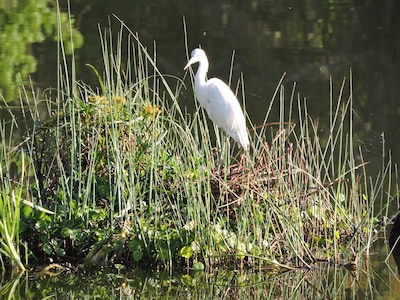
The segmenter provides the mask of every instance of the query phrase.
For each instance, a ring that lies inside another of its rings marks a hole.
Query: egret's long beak
[[[198,62],[199,61],[197,57],[192,57],[189,61],[184,68],[185,71],[190,65],[192,65],[194,63]]]

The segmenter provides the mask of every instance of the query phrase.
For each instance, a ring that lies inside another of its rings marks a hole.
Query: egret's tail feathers
[[[241,131],[231,134],[230,132],[229,134],[240,146],[241,147],[246,151],[248,150],[250,142],[248,136],[247,131]]]

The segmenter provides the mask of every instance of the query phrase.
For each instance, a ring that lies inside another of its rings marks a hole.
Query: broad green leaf
[[[203,271],[204,269],[205,268],[203,263],[201,262],[194,262],[192,268],[192,270],[197,271]]]
[[[191,246],[185,246],[180,249],[179,254],[180,256],[185,258],[188,259],[193,255],[193,250]]]

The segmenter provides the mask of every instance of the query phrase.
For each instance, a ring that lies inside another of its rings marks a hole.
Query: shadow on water
[[[83,270],[76,273],[51,276],[51,273],[38,275],[23,273],[11,280],[1,282],[0,295],[5,298],[36,299],[52,298],[61,299],[86,299],[95,296],[102,299],[156,298],[177,299],[197,298],[202,299],[383,299],[398,299],[400,295],[400,282],[395,272],[382,263],[385,245],[381,243],[382,248],[362,262],[364,266],[355,266],[348,268],[323,262],[317,264],[311,269],[299,269],[282,272],[278,270],[222,270],[216,269],[209,272],[202,272],[176,273],[172,275],[164,271],[153,272],[142,270],[111,269]]]

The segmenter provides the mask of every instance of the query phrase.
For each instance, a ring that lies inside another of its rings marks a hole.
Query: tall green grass
[[[221,140],[223,156],[213,146],[212,135],[204,111],[198,107],[194,113],[186,112],[183,102],[193,98],[190,82],[161,72],[157,67],[157,53],[155,44],[151,53],[121,21],[121,27],[115,38],[110,29],[100,30],[103,59],[103,66],[87,66],[98,78],[98,87],[93,87],[76,80],[74,61],[70,66],[61,46],[59,82],[56,92],[50,90],[41,97],[29,97],[27,92],[20,97],[27,118],[34,120],[23,143],[3,154],[4,159],[11,153],[17,161],[24,162],[24,174],[17,189],[10,187],[7,198],[19,191],[14,200],[29,196],[30,205],[21,218],[12,219],[10,213],[6,214],[7,221],[23,222],[22,236],[18,237],[15,228],[6,244],[17,248],[2,254],[18,258],[19,240],[26,241],[32,263],[38,262],[40,257],[97,264],[142,264],[168,267],[188,265],[198,269],[220,265],[239,267],[248,266],[263,269],[309,267],[322,260],[335,264],[356,264],[377,237],[375,219],[387,215],[387,207],[392,199],[385,183],[390,176],[390,162],[384,162],[382,172],[375,181],[369,178],[361,150],[353,142],[353,101],[351,77],[344,81],[338,95],[334,95],[331,81],[330,116],[322,135],[318,121],[309,115],[307,101],[296,94],[294,86],[288,94],[281,80],[273,96],[263,124],[254,124],[248,119],[252,148],[243,158],[236,147]],[[277,121],[270,113],[275,105],[279,107],[280,115]],[[19,207],[20,201],[15,200],[15,207],[3,208],[6,213]],[[242,99],[246,95],[242,86]]]
[[[0,153],[0,211],[1,215],[0,220],[0,256],[3,272],[6,272],[6,266],[10,265],[13,270],[25,271],[25,267],[21,257],[21,251],[23,248],[23,243],[20,239],[20,223],[22,200],[21,196],[26,182],[25,178],[26,174],[25,156],[22,152],[18,161],[20,165],[16,166],[16,155],[10,150],[13,148],[11,136],[12,132],[15,128],[15,124],[13,119],[11,126],[6,126],[5,122],[0,123],[0,139],[2,147]],[[7,263],[6,259],[10,260]],[[19,166],[19,172],[17,169]]]

